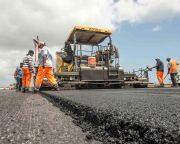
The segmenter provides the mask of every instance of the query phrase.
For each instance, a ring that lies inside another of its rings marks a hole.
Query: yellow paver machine
[[[74,86],[78,88],[87,88],[91,87],[96,88],[103,87],[101,88],[110,87],[120,87],[124,85],[124,70],[120,67],[119,60],[119,54],[118,49],[113,45],[111,37],[112,31],[110,30],[84,26],[75,26],[74,28],[68,37],[63,48],[58,52],[56,52],[56,71],[55,75],[59,81],[60,86]]]

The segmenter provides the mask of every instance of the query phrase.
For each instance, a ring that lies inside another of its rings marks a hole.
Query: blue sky
[[[29,49],[35,49],[31,39],[34,39],[38,34],[41,40],[45,41],[54,54],[64,45],[64,42],[72,29],[76,25],[82,25],[108,29],[112,29],[113,33],[112,37],[115,45],[120,48],[120,61],[126,72],[134,69],[138,69],[147,65],[155,65],[154,58],[159,57],[165,62],[166,57],[172,57],[180,61],[180,13],[180,0],[103,0],[64,0],[63,3],[59,0],[36,0],[32,1],[18,0],[0,0],[0,16],[1,20],[0,27],[0,51],[1,49],[0,58],[0,86],[7,86],[10,84],[15,82],[13,75],[15,69]],[[155,72],[154,70],[151,74],[152,81],[156,83]]]
[[[180,18],[177,18],[169,21],[164,21],[156,23],[148,23],[130,24],[126,22],[125,22],[120,25],[116,31],[114,31],[113,36],[114,44],[118,46],[120,49],[120,61],[122,66],[128,71],[132,71],[133,68],[137,69],[142,67],[146,67],[146,65],[150,65],[151,66],[155,65],[155,60],[153,60],[157,57],[161,58],[162,60],[165,64],[165,69],[167,64],[166,59],[168,57],[174,58],[180,61]],[[155,81],[155,71],[151,72],[150,72],[152,77],[152,81]],[[153,28],[158,28],[154,31],[153,32]]]

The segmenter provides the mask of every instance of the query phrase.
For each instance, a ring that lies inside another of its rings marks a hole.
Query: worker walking
[[[166,59],[168,63],[167,67],[168,65],[168,74],[170,74],[171,79],[173,87],[176,87],[177,86],[177,82],[176,77],[178,73],[178,67],[179,63],[176,63],[178,62],[174,59],[168,58]]]
[[[41,86],[43,79],[43,78],[47,78],[49,83],[53,86],[55,90],[59,90],[59,88],[56,80],[53,75],[53,71],[52,67],[53,67],[52,63],[53,57],[52,59],[52,54],[50,50],[46,45],[44,42],[39,42],[38,46],[40,50],[39,54],[38,55],[38,60],[39,64],[38,71],[36,76],[35,85],[35,92],[38,92]]]
[[[17,83],[16,85],[16,89],[17,91],[21,91],[22,85],[22,69],[23,63],[20,63],[20,66],[17,67],[14,73],[14,77]]]
[[[161,87],[162,86],[164,85],[164,77],[163,79],[164,71],[164,64],[160,59],[159,57],[155,59],[156,61],[156,65],[153,67],[149,69],[157,68],[156,69],[156,74],[158,81]]]
[[[22,92],[24,92],[28,91],[30,87],[31,79],[33,71],[33,60],[32,56],[34,55],[34,51],[33,50],[29,50],[28,53],[28,55],[27,53],[23,60],[22,75]]]

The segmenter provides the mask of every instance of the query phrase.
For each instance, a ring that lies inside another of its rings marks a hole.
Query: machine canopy
[[[96,45],[97,45],[105,40],[105,38],[109,37],[112,33],[112,31],[110,30],[97,28],[93,27],[81,26],[75,26],[71,33],[70,34],[67,40],[68,41],[72,44],[74,43],[74,34],[76,38],[76,43],[79,44]]]

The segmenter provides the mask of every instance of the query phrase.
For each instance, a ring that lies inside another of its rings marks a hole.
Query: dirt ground
[[[0,143],[3,144],[61,144],[95,144],[100,143],[95,141],[88,141],[86,138],[86,134],[82,132],[82,130],[72,122],[72,118],[66,115],[62,112],[58,108],[53,106],[48,100],[37,94],[23,94],[19,92],[11,91],[6,91],[2,90],[4,91],[0,91]]]

